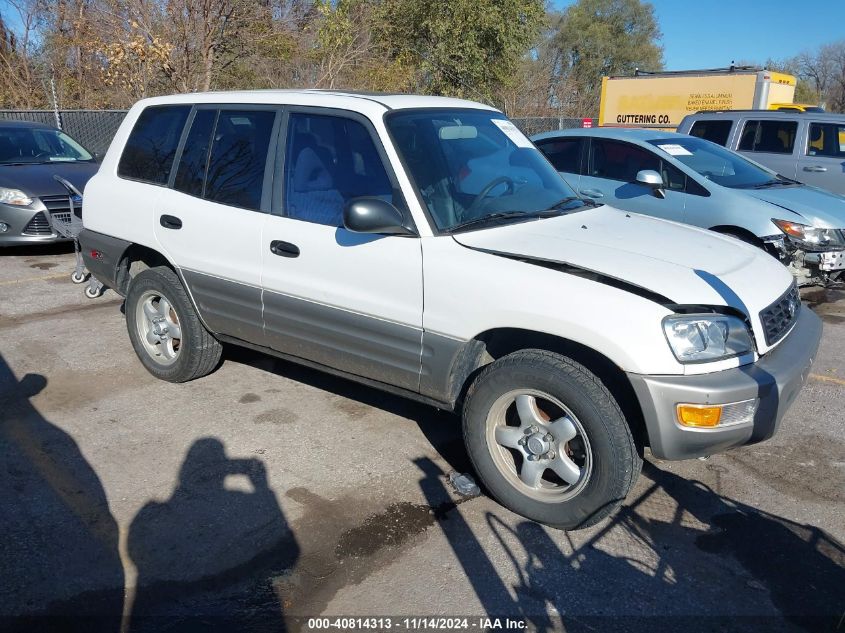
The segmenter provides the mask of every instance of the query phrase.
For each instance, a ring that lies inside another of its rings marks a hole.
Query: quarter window
[[[213,136],[204,195],[206,199],[228,205],[257,210],[261,209],[264,179],[267,162],[267,155],[276,112],[267,110],[220,110]]]
[[[155,106],[146,108],[138,118],[129,137],[118,165],[118,175],[125,178],[157,184],[167,184],[181,135],[192,106],[179,106]]]
[[[289,217],[330,226],[342,226],[343,207],[349,199],[363,196],[380,198],[393,203],[393,188],[376,147],[366,127],[358,121],[342,117],[297,113],[292,113],[289,118],[287,135],[285,169],[285,214]]]
[[[769,120],[761,120],[757,121],[747,121],[742,133],[738,149],[744,151],[791,154],[793,151],[797,129],[797,121]]]
[[[174,186],[176,190],[199,197],[203,196],[203,189],[205,180],[211,136],[218,111],[202,109],[196,112],[187,137],[177,170]]]
[[[733,123],[731,120],[719,119],[717,120],[698,120],[694,122],[690,130],[690,135],[705,139],[723,146],[726,146],[731,128]]]
[[[580,139],[571,138],[569,139],[555,139],[539,143],[538,147],[553,165],[557,171],[562,172],[576,174],[580,174],[580,160],[582,143]]]
[[[810,123],[807,153],[808,156],[824,156],[838,158],[845,157],[845,124],[825,123]]]

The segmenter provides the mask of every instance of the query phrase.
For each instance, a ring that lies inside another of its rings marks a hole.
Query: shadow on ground
[[[350,520],[348,498],[337,504],[300,488],[278,493],[269,487],[261,460],[230,458],[217,438],[199,438],[189,447],[170,497],[147,502],[128,527],[125,550],[138,572],[138,584],[124,595],[124,566],[119,551],[119,532],[100,480],[72,437],[44,418],[28,400],[48,384],[44,376],[28,375],[18,380],[0,356],[0,600],[0,626],[3,630],[78,631],[273,631],[304,628],[304,621],[288,617],[288,605],[295,597],[299,613],[318,615],[330,596],[399,560],[406,548],[435,546],[421,535],[441,533],[465,577],[456,591],[471,590],[486,614],[523,618],[535,630],[694,631],[836,631],[844,611],[845,557],[843,546],[819,529],[747,507],[718,494],[714,488],[647,463],[638,490],[615,517],[587,531],[566,533],[549,530],[482,501],[458,504],[436,462],[410,455],[420,472],[419,486],[429,504],[417,507],[398,497],[381,513]],[[272,365],[273,372],[414,420],[451,468],[467,470],[455,416],[280,361]],[[312,505],[304,518],[289,526],[279,497]],[[439,595],[426,595],[423,585],[407,588],[422,611],[437,610]],[[329,586],[332,591],[309,614],[307,598]],[[229,360],[265,367],[250,353],[236,352]],[[437,573],[437,565],[412,571],[422,579]],[[390,610],[373,595],[373,609]],[[435,551],[445,561],[450,552]],[[326,523],[332,529],[315,535]]]
[[[646,463],[642,474],[651,484],[631,500],[611,519],[586,532],[557,532],[499,512],[485,512],[486,526],[470,525],[460,512],[452,512],[439,524],[486,613],[523,618],[539,631],[559,629],[563,624],[567,631],[747,631],[752,630],[841,631],[845,609],[845,548],[822,530],[769,514],[722,497],[709,487]],[[442,494],[442,471],[428,459],[417,461],[424,475],[420,485],[428,497]],[[507,559],[516,584],[505,582],[493,562]],[[496,546],[482,548],[476,535],[487,536],[493,533]]]

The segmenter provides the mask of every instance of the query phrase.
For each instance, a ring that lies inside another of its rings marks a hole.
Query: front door
[[[685,209],[684,176],[679,170],[648,149],[626,142],[600,138],[591,138],[586,173],[580,177],[578,192],[582,195],[627,211],[683,222]],[[636,182],[637,173],[642,170],[654,170],[663,176],[665,197],[658,197],[652,187]]]
[[[845,123],[809,122],[808,135],[805,151],[798,161],[798,169],[796,178],[802,182],[828,190],[845,196]]]
[[[272,176],[272,148],[281,111],[275,107],[229,106],[199,106],[193,111],[179,160],[171,178],[171,187],[163,192],[157,203],[155,234],[164,252],[179,268],[201,316],[212,331],[258,344],[264,344],[261,296],[261,233],[270,208],[270,180]]]
[[[377,134],[367,119],[354,113],[320,108],[292,108],[287,115],[279,155],[284,157],[274,185],[274,213],[266,218],[261,247],[263,264],[264,318],[267,343],[276,350],[360,376],[412,390],[419,389],[423,304],[422,255],[419,237],[356,234],[343,228],[342,212],[346,201],[356,197],[380,197],[403,209],[404,203]]]
[[[759,120],[750,119],[743,122],[738,144],[738,152],[744,154],[749,158],[786,177],[800,180],[801,176],[796,175],[797,151],[798,121],[793,119],[783,119]]]

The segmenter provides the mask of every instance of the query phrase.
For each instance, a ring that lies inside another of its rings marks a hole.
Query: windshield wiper
[[[604,203],[600,203],[588,198],[582,198],[578,196],[569,196],[560,200],[556,203],[550,207],[550,210],[560,210],[561,207],[571,202],[579,201],[585,206],[589,206],[596,207],[601,205]]]
[[[777,178],[755,185],[753,185],[753,189],[760,189],[772,187],[777,185],[781,185],[788,186],[801,184],[800,182],[795,180],[791,179],[778,175]]]
[[[511,211],[494,213],[462,222],[455,225],[447,229],[446,232],[451,233],[464,229],[504,220],[515,219],[526,219],[524,220],[552,217],[565,213],[565,211],[554,209],[533,212]]]

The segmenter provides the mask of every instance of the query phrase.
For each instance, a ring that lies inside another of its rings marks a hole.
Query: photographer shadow
[[[138,571],[135,594],[132,602],[130,631],[283,631],[285,627],[281,606],[271,584],[271,578],[293,568],[299,556],[300,548],[268,483],[264,464],[259,459],[235,459],[227,457],[223,443],[215,438],[201,438],[190,447],[180,470],[178,483],[171,497],[165,502],[150,501],[139,511],[130,528],[128,542],[129,553]]]

